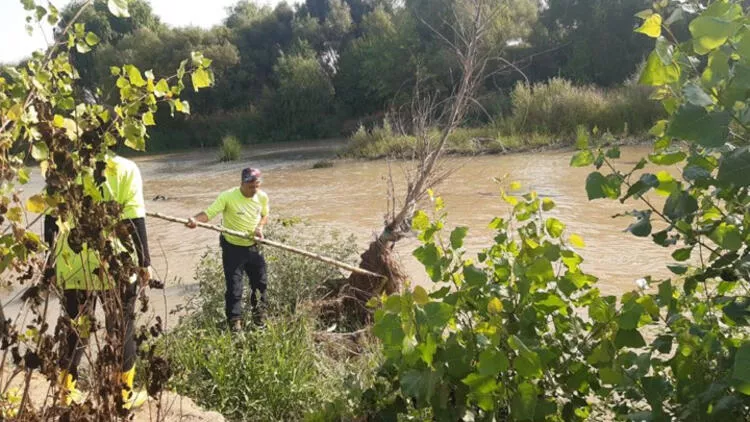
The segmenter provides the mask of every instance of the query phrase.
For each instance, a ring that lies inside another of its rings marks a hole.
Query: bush
[[[664,113],[659,104],[649,99],[650,88],[630,85],[608,90],[590,86],[576,86],[566,80],[559,78],[554,78],[545,83],[538,83],[531,86],[518,82],[512,94],[512,115],[509,124],[517,130],[524,133],[534,132],[568,136],[574,134],[577,126],[582,125],[592,128],[597,127],[601,130],[620,135],[631,133],[642,133],[649,129]]]
[[[219,160],[222,162],[235,161],[239,159],[240,157],[242,146],[238,139],[234,135],[229,135],[222,138],[222,143],[219,154]]]
[[[269,266],[269,317],[264,330],[247,330],[239,335],[232,335],[226,331],[224,321],[224,280],[219,254],[210,251],[205,254],[196,271],[199,289],[186,306],[190,313],[177,328],[161,339],[160,345],[170,360],[174,375],[170,382],[173,389],[194,399],[200,405],[220,412],[231,420],[261,421],[274,420],[301,420],[309,413],[327,414],[347,412],[350,392],[362,390],[370,381],[379,362],[378,350],[365,344],[357,357],[342,352],[342,345],[321,337],[316,330],[321,329],[310,307],[299,305],[319,298],[330,290],[326,284],[342,277],[338,270],[322,263],[276,249],[265,248],[264,252]],[[297,220],[272,221],[267,230],[268,237],[281,242],[289,242],[293,237],[294,245],[351,263],[356,259],[354,238],[345,238],[336,232],[315,230]],[[325,407],[321,403],[337,404]]]

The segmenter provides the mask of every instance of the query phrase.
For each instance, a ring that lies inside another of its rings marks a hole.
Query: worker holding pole
[[[241,237],[225,233],[220,234],[220,244],[222,251],[222,262],[226,282],[225,301],[225,311],[230,331],[237,332],[242,329],[242,310],[243,274],[247,274],[250,281],[253,322],[257,325],[262,325],[267,305],[266,293],[267,285],[266,263],[257,243],[253,238],[263,239],[263,227],[267,224],[269,211],[269,199],[267,194],[261,190],[261,171],[253,168],[244,168],[241,173],[241,186],[222,192],[206,210],[195,215],[187,220],[186,227],[195,228],[199,223],[207,223],[221,212],[224,228],[231,230],[255,235]]]

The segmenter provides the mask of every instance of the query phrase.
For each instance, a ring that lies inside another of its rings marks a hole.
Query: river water
[[[314,226],[337,228],[344,233],[353,233],[363,249],[382,226],[388,198],[388,175],[392,174],[398,189],[408,164],[403,162],[336,160],[333,167],[313,169],[313,163],[332,158],[343,143],[328,142],[324,143],[295,143],[245,148],[242,160],[231,163],[219,163],[215,149],[135,158],[141,169],[147,206],[150,211],[182,217],[187,217],[206,208],[221,191],[238,185],[240,170],[247,165],[263,169],[263,188],[270,196],[272,217],[300,217]],[[585,259],[583,269],[600,278],[599,288],[606,294],[622,293],[635,288],[634,280],[643,276],[669,277],[665,265],[671,251],[622,231],[631,222],[627,219],[612,219],[613,215],[641,205],[608,200],[588,201],[584,187],[590,168],[576,169],[569,166],[571,151],[554,151],[517,154],[447,159],[445,166],[456,171],[434,191],[445,200],[449,227],[468,226],[467,248],[471,252],[477,252],[490,244],[493,235],[487,224],[496,216],[507,217],[509,209],[500,198],[500,185],[493,179],[504,178],[522,183],[521,192],[535,190],[542,196],[551,198],[559,205],[551,214],[567,224],[568,232],[584,237],[587,246],[579,251]],[[192,284],[196,264],[207,248],[218,248],[218,234],[205,230],[189,230],[178,224],[149,219],[148,228],[153,264],[160,278],[169,282],[166,292],[155,292],[157,304],[169,308],[181,302]],[[429,288],[430,282],[421,266],[410,254],[417,244],[416,239],[406,239],[396,248],[412,281]],[[650,152],[647,147],[625,147],[619,162],[625,169]],[[41,189],[42,181],[35,174],[24,195],[30,195]],[[153,200],[158,195],[166,196],[166,200]],[[664,199],[656,197],[654,201],[660,205]]]

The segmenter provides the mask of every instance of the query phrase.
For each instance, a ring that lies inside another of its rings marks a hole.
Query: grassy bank
[[[220,412],[230,420],[254,421],[320,419],[329,420],[328,414],[346,414],[350,395],[355,398],[369,384],[380,361],[380,355],[375,346],[361,345],[353,352],[327,331],[333,327],[321,327],[311,303],[322,298],[341,277],[339,271],[323,264],[283,251],[267,248],[263,250],[269,266],[269,316],[265,329],[259,330],[248,326],[242,334],[229,334],[224,324],[224,282],[219,253],[207,251],[198,266],[196,275],[200,288],[196,295],[188,301],[189,315],[176,328],[160,341],[160,346],[172,364],[171,389],[190,397],[203,407]],[[272,222],[267,235],[283,243],[293,237],[295,244],[347,262],[356,261],[356,248],[353,240],[331,231],[321,231],[294,220]],[[335,408],[323,403],[338,403]]]
[[[515,152],[544,147],[561,147],[573,144],[580,130],[596,128],[597,132],[614,140],[636,139],[644,137],[654,122],[663,117],[664,111],[658,103],[649,99],[650,92],[648,88],[628,85],[612,89],[604,89],[591,86],[576,86],[566,80],[555,78],[548,82],[533,85],[517,84],[510,97],[510,110],[504,115],[496,116],[489,123],[479,127],[461,127],[452,133],[446,144],[446,152],[450,154],[473,154]],[[341,154],[346,157],[357,158],[409,157],[416,147],[416,138],[396,131],[387,117],[382,124],[370,129],[361,126],[351,138],[348,148]],[[439,134],[437,130],[431,135],[436,138]]]

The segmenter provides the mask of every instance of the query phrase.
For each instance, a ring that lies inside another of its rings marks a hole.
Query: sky
[[[46,45],[44,36],[38,28],[31,37],[25,30],[25,19],[26,13],[21,5],[20,0],[0,0],[0,63],[11,63],[30,55],[35,49],[43,49]],[[162,21],[172,26],[178,26],[195,25],[203,27],[210,27],[221,22],[226,15],[226,8],[236,3],[238,0],[150,0],[154,13],[160,17]],[[71,0],[49,0],[54,6],[61,10]],[[275,6],[280,0],[254,0],[257,4]],[[45,30],[48,38],[51,38],[52,31],[48,26]],[[46,1],[38,1],[39,4],[46,4]],[[296,3],[299,1],[289,1],[289,3]]]

